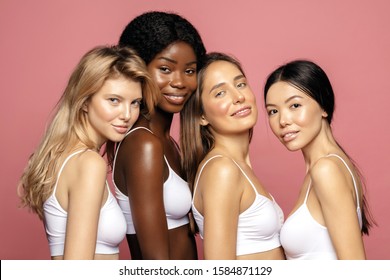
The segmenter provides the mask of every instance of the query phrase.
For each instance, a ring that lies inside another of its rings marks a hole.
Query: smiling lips
[[[285,133],[284,132],[281,136],[281,138],[284,142],[288,142],[293,140],[297,137],[298,131],[290,131]]]
[[[129,126],[123,125],[113,125],[114,128],[118,133],[123,134],[127,133],[127,132],[129,128]]]
[[[167,94],[162,95],[171,103],[178,105],[182,105],[184,103],[185,99],[185,96],[187,95],[177,95]]]
[[[232,116],[243,117],[249,115],[251,112],[251,108],[250,106],[246,106],[246,107],[241,108],[233,113],[233,114],[230,115]]]

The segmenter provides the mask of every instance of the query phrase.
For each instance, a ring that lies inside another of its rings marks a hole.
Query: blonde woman
[[[40,144],[31,157],[20,182],[22,205],[28,207],[43,220],[52,259],[119,259],[119,244],[125,236],[126,222],[120,209],[106,182],[107,164],[99,151],[107,141],[120,142],[138,117],[142,103],[143,92],[150,98],[145,101],[145,108],[153,108],[156,89],[142,60],[130,48],[108,47],[96,47],[84,55],[71,76],[67,86],[57,106],[55,114]],[[111,150],[113,145],[107,145],[107,150]]]

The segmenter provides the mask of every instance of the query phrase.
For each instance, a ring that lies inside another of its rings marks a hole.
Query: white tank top
[[[280,230],[284,220],[284,216],[281,209],[274,199],[270,200],[270,199],[258,193],[254,185],[246,174],[234,160],[233,161],[247,179],[255,192],[256,196],[254,201],[251,206],[239,215],[237,233],[236,256],[262,252],[270,250],[281,246],[279,235]],[[194,204],[194,200],[192,200],[192,209],[194,218],[198,226],[201,238],[203,239],[204,227],[204,217],[196,208]],[[221,155],[217,155],[207,160],[200,170],[194,188],[194,198],[197,188],[198,182],[204,168],[209,161],[217,157],[222,157]]]
[[[107,200],[102,207],[100,211],[95,254],[115,254],[119,253],[119,244],[124,239],[126,230],[126,221],[115,199],[106,183],[108,194]],[[58,174],[56,183],[54,187],[53,192],[49,198],[43,203],[45,229],[49,245],[51,256],[62,256],[64,253],[65,237],[66,233],[67,213],[60,205],[55,195],[58,182],[63,169],[70,158],[77,154],[85,151],[84,149],[73,153],[67,157],[62,165]]]
[[[303,204],[292,214],[287,218],[281,230],[280,236],[282,245],[285,251],[286,258],[291,260],[296,259],[309,260],[322,259],[337,260],[337,255],[333,245],[327,228],[316,221],[311,215],[306,203],[311,186],[309,185]],[[347,168],[352,177],[357,199],[357,209],[356,209],[360,227],[362,229],[362,216],[360,208],[358,191],[355,179],[352,172],[344,160],[339,156],[335,154],[330,154],[327,156],[334,156],[340,159]]]
[[[164,157],[165,161],[169,169],[169,174],[167,179],[163,185],[163,197],[168,229],[173,229],[189,223],[188,214],[191,208],[191,192],[187,182],[182,179],[170,166],[165,156]],[[133,221],[129,199],[128,197],[120,191],[115,182],[114,176],[115,172],[115,165],[117,156],[121,143],[119,143],[115,153],[112,176],[112,180],[115,187],[115,194],[121,209],[126,219],[127,225],[127,234],[136,234],[136,232]],[[139,129],[144,129],[152,133],[152,131],[144,127],[137,127],[127,133],[126,136],[132,132]]]

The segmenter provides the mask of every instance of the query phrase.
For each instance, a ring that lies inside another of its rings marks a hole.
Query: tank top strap
[[[135,130],[143,129],[148,131],[153,134],[154,134],[151,130],[145,127],[139,126],[141,127],[137,127],[128,131],[126,134],[126,136],[132,132],[137,131]]]
[[[195,195],[195,194],[199,180],[201,175],[204,168],[208,163],[209,162],[213,159],[219,157],[224,157],[221,155],[216,155],[210,158],[204,163],[199,172],[199,174],[195,182],[193,194],[193,198]]]
[[[82,149],[84,150],[79,150],[72,153],[65,159],[58,173],[57,177],[56,182],[53,189],[53,194],[55,194],[59,179],[62,172],[66,164],[71,158],[77,154],[78,154],[85,151],[92,151],[89,149],[85,149],[87,150]]]
[[[116,161],[117,155],[121,144],[123,140],[122,141],[118,143],[118,145],[115,150],[113,162],[112,173],[112,180],[114,184],[114,176]],[[126,137],[131,133],[137,130],[142,129],[149,131],[150,133],[154,134],[151,130],[145,127],[137,127],[135,128],[130,130],[125,134],[125,138]]]
[[[356,195],[357,205],[358,208],[360,208],[359,195],[356,182],[353,174],[351,170],[345,161],[342,157],[336,154],[330,154],[325,157],[332,157],[330,156],[336,157],[341,160],[349,172],[352,178],[355,191]]]
[[[239,168],[242,173],[246,178],[249,182],[256,194],[257,196],[258,194],[257,190],[256,188],[250,179],[244,171],[237,162],[233,159],[231,159],[237,166]]]
[[[208,162],[217,157],[224,157],[221,155],[215,155],[207,160],[201,168],[199,172],[199,174],[196,180],[194,187],[194,194],[193,194],[194,196],[197,188],[198,182],[200,178],[202,172],[204,168],[207,164]],[[231,159],[243,174],[249,182],[252,187],[257,195],[258,195],[257,189],[256,189],[254,185],[250,179],[244,171],[240,166],[235,160]]]
[[[303,204],[306,204],[308,197],[311,187],[311,177],[310,179],[307,191],[306,192],[305,198]]]

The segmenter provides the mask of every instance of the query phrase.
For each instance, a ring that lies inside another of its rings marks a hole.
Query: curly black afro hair
[[[197,70],[201,68],[203,59],[205,55],[206,50],[199,34],[195,27],[187,20],[178,14],[156,11],[150,11],[142,14],[133,19],[125,28],[122,33],[119,40],[119,45],[131,47],[136,50],[142,59],[148,64],[152,61],[155,56],[171,44],[175,42],[185,42],[193,47],[197,60]]]

